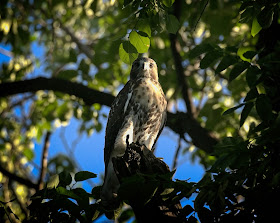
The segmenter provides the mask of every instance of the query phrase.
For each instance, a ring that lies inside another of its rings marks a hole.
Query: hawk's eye
[[[150,68],[153,68],[153,63],[150,63],[149,67],[150,65]]]

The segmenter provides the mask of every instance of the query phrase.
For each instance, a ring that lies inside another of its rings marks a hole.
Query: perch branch
[[[148,149],[144,146],[133,143],[128,145],[124,156],[112,159],[113,165],[118,178],[121,184],[125,178],[132,176],[136,174],[147,174],[151,175],[155,174],[157,175],[170,173],[168,166],[161,160],[155,157],[153,153]],[[143,197],[146,193],[142,191],[138,191],[129,199],[129,203],[134,211],[137,222],[141,223],[146,222],[171,222],[169,223],[178,222],[185,222],[184,218],[180,216],[180,212],[182,209],[180,202],[176,203],[175,204],[167,200],[163,200],[160,194],[162,193],[164,189],[161,183],[156,192],[148,202],[144,204],[137,196]],[[152,182],[147,182],[148,184]]]

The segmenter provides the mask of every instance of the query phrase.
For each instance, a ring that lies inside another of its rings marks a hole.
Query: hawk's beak
[[[149,62],[144,62],[144,66],[142,67],[144,67],[144,71],[147,70],[149,70]]]

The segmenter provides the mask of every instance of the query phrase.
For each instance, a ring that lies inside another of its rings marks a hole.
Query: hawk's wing
[[[131,87],[131,81],[128,81],[123,88],[119,93],[112,104],[108,119],[107,126],[106,125],[105,145],[104,152],[105,170],[105,174],[107,168],[110,157],[110,155],[114,147],[115,141],[119,131],[121,129],[124,119],[125,115],[124,108],[129,96],[129,92]]]
[[[154,147],[158,139],[161,134],[162,131],[165,126],[167,118],[167,113],[165,109],[164,113],[162,113],[161,119],[161,123],[159,131],[157,136],[152,147],[152,151],[154,151],[155,148]]]

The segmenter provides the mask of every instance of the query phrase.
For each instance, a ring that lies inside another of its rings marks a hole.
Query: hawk
[[[158,74],[156,62],[149,58],[138,58],[133,63],[130,75],[130,79],[119,93],[112,104],[106,128],[104,155],[105,169],[105,178],[101,193],[102,203],[104,207],[111,207],[108,209],[114,209],[114,203],[116,199],[119,186],[119,182],[115,173],[112,162],[112,158],[115,157],[123,156],[125,152],[127,144],[126,141],[128,137],[129,143],[139,143],[140,145],[144,145],[151,150],[155,144],[165,124],[166,118],[166,108],[167,104],[164,93],[158,80]]]

